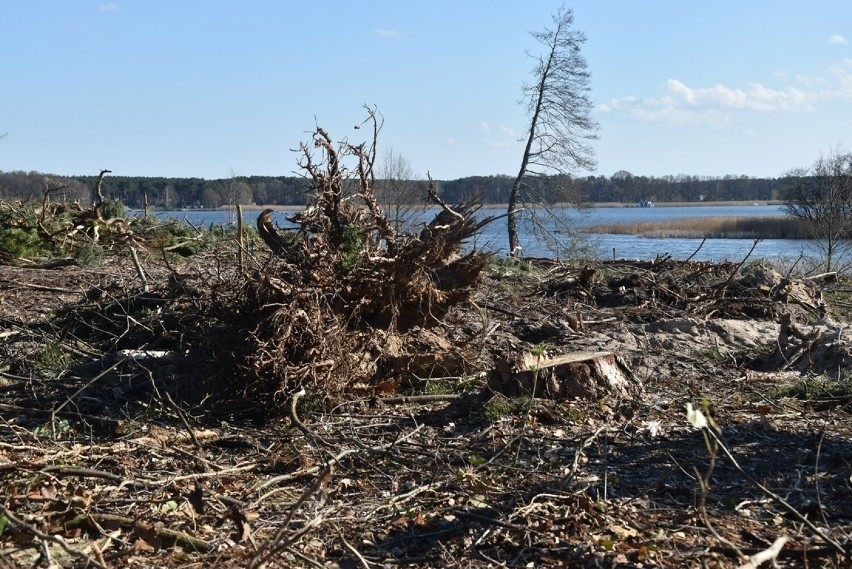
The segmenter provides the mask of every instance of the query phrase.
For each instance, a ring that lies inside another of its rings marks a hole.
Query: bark
[[[577,398],[597,400],[607,396],[637,396],[641,390],[641,386],[622,360],[614,352],[594,352],[583,351],[552,357],[544,357],[529,353],[522,354],[513,361],[505,360],[499,362],[491,378],[491,388],[507,396],[527,395],[533,397],[544,397],[556,399],[568,399]]]

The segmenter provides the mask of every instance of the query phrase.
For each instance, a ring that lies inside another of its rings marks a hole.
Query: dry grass
[[[717,216],[713,217],[689,218],[616,224],[598,224],[587,229],[588,233],[631,234],[654,238],[713,238],[736,239],[808,239],[809,237],[804,227],[796,221],[786,217],[738,217]]]

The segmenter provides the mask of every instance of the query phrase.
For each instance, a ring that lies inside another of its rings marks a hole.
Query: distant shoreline
[[[756,201],[745,200],[747,201],[726,201],[676,202],[654,202],[654,207],[696,207],[719,206],[748,206],[752,205],[757,206],[771,206],[784,205],[785,202],[778,200]],[[591,204],[591,207],[601,208],[605,207],[622,208],[639,208],[638,204],[615,202],[600,202]]]
[[[698,207],[721,206],[771,206],[784,205],[785,202],[779,200],[757,201],[747,201],[712,201],[690,202],[654,202],[654,207]],[[261,211],[265,209],[272,209],[276,211],[300,211],[309,206],[293,205],[277,205],[273,204],[259,205],[241,205],[243,211]],[[587,205],[593,208],[633,208],[642,209],[635,203],[609,202],[598,202]],[[153,211],[228,211],[232,206],[221,206],[217,208],[171,208],[149,207]],[[507,209],[508,204],[483,204],[483,208],[496,209]],[[425,207],[438,209],[438,205],[408,204],[402,207],[418,208]],[[556,208],[575,207],[571,204],[565,204],[559,203],[551,207]]]

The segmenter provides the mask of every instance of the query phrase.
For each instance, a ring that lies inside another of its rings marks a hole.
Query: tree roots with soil
[[[239,296],[218,302],[215,310],[234,339],[231,354],[246,395],[273,411],[302,386],[321,399],[338,400],[345,391],[374,395],[377,385],[405,385],[413,376],[438,371],[457,375],[464,358],[430,330],[443,325],[443,319],[453,307],[467,300],[477,285],[489,254],[476,251],[462,253],[462,242],[476,234],[492,218],[476,219],[479,204],[472,202],[449,207],[430,186],[428,199],[439,208],[434,219],[417,234],[399,232],[375,199],[374,167],[380,118],[371,108],[366,123],[374,127],[371,144],[333,143],[329,133],[317,126],[310,144],[302,144],[300,165],[311,183],[313,205],[287,219],[296,227],[281,231],[272,220],[272,209],[262,212],[257,221],[257,231],[272,253],[271,259],[246,273]]]

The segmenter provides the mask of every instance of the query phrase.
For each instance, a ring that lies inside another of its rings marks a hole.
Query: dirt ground
[[[779,567],[849,567],[852,542],[852,413],[849,282],[830,277],[790,280],[766,267],[659,261],[568,266],[533,263],[495,263],[471,302],[447,315],[441,331],[465,352],[465,374],[425,378],[404,389],[397,383],[370,393],[340,394],[333,409],[318,404],[314,393],[292,394],[280,419],[263,418],[247,400],[196,397],[212,364],[160,346],[152,339],[189,333],[199,327],[192,293],[183,295],[179,311],[165,300],[92,319],[87,311],[107,299],[138,295],[140,283],[129,260],[91,268],[73,266],[47,269],[0,266],[0,566],[83,567],[755,567],[772,558]],[[542,363],[574,352],[615,353],[630,389],[622,393],[599,389],[595,398],[502,395],[514,374],[497,374],[498,363],[531,353]],[[178,284],[165,267],[150,266],[147,279],[161,300],[213,283],[216,269],[208,266]],[[698,429],[687,419],[687,403],[710,419],[710,428]],[[85,316],[91,333],[85,337],[71,324]]]

